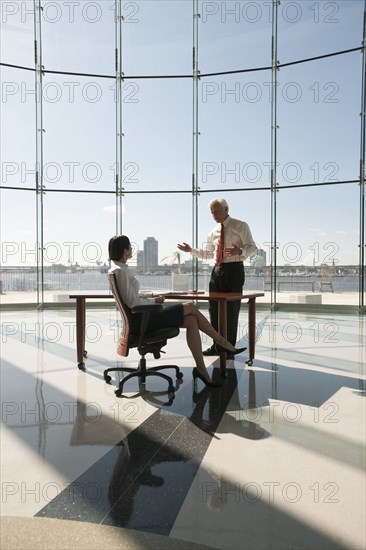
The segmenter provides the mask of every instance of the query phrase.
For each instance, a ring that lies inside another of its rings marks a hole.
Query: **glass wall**
[[[299,2],[287,0],[264,2],[207,2],[199,0],[163,0],[56,2],[21,0],[1,3],[1,294],[2,303],[62,304],[71,290],[107,290],[108,238],[121,230],[133,240],[135,253],[131,263],[144,289],[206,289],[212,262],[194,262],[189,254],[178,253],[177,243],[203,244],[214,225],[207,204],[213,197],[224,197],[230,205],[230,216],[248,221],[260,253],[246,262],[246,291],[265,291],[263,302],[273,307],[346,306],[365,312],[365,218],[364,200],[365,126],[365,0]]]

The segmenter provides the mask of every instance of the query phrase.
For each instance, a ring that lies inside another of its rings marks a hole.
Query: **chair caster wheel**
[[[120,389],[116,389],[115,391],[115,395],[118,397],[120,397],[122,395],[122,391]]]
[[[83,353],[83,357],[85,357],[86,358],[88,353],[87,350],[84,350]]]
[[[104,374],[104,378],[105,382],[109,384],[111,381],[111,376],[107,374]]]
[[[181,372],[177,373],[176,378],[178,379],[182,379],[183,378],[183,374],[184,373]]]
[[[79,369],[84,371],[85,369],[85,364],[84,362],[80,362],[79,364],[78,362],[78,367]]]

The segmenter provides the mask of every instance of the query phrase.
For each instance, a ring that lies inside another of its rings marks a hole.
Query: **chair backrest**
[[[165,345],[168,338],[173,338],[179,334],[179,328],[175,326],[157,329],[145,334],[142,321],[141,332],[136,333],[132,329],[131,316],[132,314],[127,306],[123,302],[118,289],[115,273],[108,273],[108,278],[110,285],[111,291],[115,299],[122,321],[122,329],[117,348],[118,355],[125,357],[128,355],[130,348],[136,347],[141,355],[152,352],[154,355]]]
[[[110,288],[113,295],[115,299],[122,321],[122,329],[121,334],[119,338],[119,342],[117,346],[117,351],[118,355],[125,357],[128,355],[129,349],[130,325],[129,318],[123,303],[117,287],[116,278],[114,273],[108,273],[108,279],[110,284]]]
[[[321,283],[332,283],[333,278],[334,274],[334,267],[332,266],[321,266],[320,271],[320,279]]]

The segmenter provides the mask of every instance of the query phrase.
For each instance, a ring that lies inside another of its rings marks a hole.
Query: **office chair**
[[[151,312],[160,311],[164,307],[160,304],[151,304],[136,306],[131,309],[127,308],[123,303],[117,287],[115,275],[114,273],[108,274],[110,287],[122,319],[122,330],[117,348],[117,353],[123,357],[128,357],[129,349],[137,347],[140,357],[139,363],[137,369],[125,367],[115,367],[104,370],[104,378],[107,383],[111,383],[111,376],[108,374],[113,371],[125,371],[130,373],[119,382],[119,387],[115,391],[116,396],[121,397],[124,384],[130,379],[134,377],[138,377],[143,385],[146,381],[146,377],[151,376],[158,376],[165,379],[169,383],[168,392],[174,393],[173,381],[171,377],[158,371],[169,369],[175,369],[177,379],[184,378],[177,365],[167,365],[147,368],[145,354],[152,353],[155,359],[159,359],[163,352],[162,349],[167,343],[167,339],[176,337],[179,333],[179,327],[169,327],[160,329],[150,332],[146,332],[146,328],[148,323]],[[140,330],[137,334],[130,332],[130,316],[137,313],[142,313],[142,317]]]
[[[320,286],[320,291],[322,292],[323,291],[323,287],[328,287],[331,292],[334,292],[333,284],[333,280],[335,269],[333,266],[321,266],[320,269],[320,278],[319,282]]]

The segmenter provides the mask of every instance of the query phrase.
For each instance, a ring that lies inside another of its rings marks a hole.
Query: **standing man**
[[[213,230],[207,237],[207,241],[204,248],[193,248],[185,242],[177,245],[179,250],[186,252],[205,260],[215,258],[215,264],[212,270],[209,285],[209,291],[224,292],[234,292],[241,293],[244,285],[245,275],[243,261],[256,253],[257,247],[253,240],[249,226],[246,222],[230,217],[228,204],[225,199],[215,198],[208,205],[213,218],[218,225]],[[241,300],[227,302],[227,339],[232,345],[236,343],[239,313],[240,313]],[[213,327],[218,331],[218,301],[209,301],[209,308],[210,320]],[[219,355],[214,342],[211,347],[204,351],[203,356]],[[229,353],[227,359],[234,358]]]

